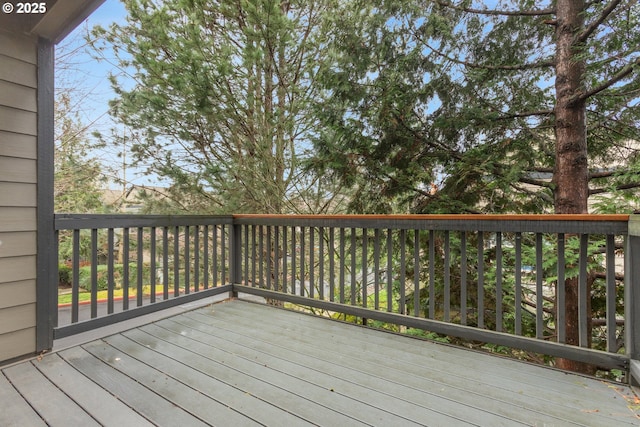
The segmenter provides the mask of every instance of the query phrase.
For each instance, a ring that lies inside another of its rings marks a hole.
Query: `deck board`
[[[46,425],[112,425],[116,426],[171,425],[196,426],[297,425],[356,426],[362,425],[499,426],[535,425],[560,426],[639,426],[640,420],[633,406],[635,396],[629,387],[494,356],[243,301],[215,304],[2,369],[0,380],[0,426]]]

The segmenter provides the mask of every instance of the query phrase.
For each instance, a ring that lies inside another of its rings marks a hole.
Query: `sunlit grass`
[[[70,293],[58,294],[58,303],[59,305],[72,303],[72,294]],[[89,291],[81,290],[78,295],[78,302],[91,301],[91,294]],[[97,300],[106,300],[108,297],[108,290],[102,290],[97,292]],[[125,291],[121,288],[113,290],[113,298],[122,298]],[[143,295],[149,296],[151,292],[151,286],[146,284],[143,288]],[[137,296],[137,288],[129,288],[129,297],[132,298]],[[157,284],[156,287],[156,293],[162,293],[165,287],[161,284]],[[170,285],[170,292],[173,292],[173,287]]]

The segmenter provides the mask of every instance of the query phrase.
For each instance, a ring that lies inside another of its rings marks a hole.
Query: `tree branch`
[[[640,181],[636,181],[636,182],[626,184],[622,184],[615,187],[614,190],[626,190],[640,188]],[[589,191],[589,195],[601,194],[606,193],[611,191],[611,189],[609,188],[598,188],[596,189],[590,189]]]
[[[635,67],[640,67],[640,55],[632,62],[628,64],[621,69],[609,80],[604,82],[588,91],[579,93],[571,98],[568,104],[569,106],[574,105],[580,101],[584,101],[589,98],[609,88],[629,75],[633,73]]]
[[[622,0],[613,0],[603,9],[599,17],[589,24],[581,33],[577,35],[575,42],[578,43],[584,43],[590,36],[607,18],[616,8]]]
[[[555,61],[545,61],[537,63],[530,63],[515,65],[498,65],[496,66],[476,63],[462,60],[448,56],[447,54],[431,46],[417,31],[413,31],[413,35],[425,46],[433,52],[451,62],[471,68],[495,71],[499,70],[510,71],[528,70],[555,66]]]
[[[502,10],[484,10],[465,7],[457,6],[445,1],[440,0],[436,0],[435,3],[443,7],[469,13],[493,16],[538,16],[551,15],[555,14],[556,10],[555,8],[551,8],[538,10],[512,11]]]

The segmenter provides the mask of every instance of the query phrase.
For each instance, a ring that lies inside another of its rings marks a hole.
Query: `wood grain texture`
[[[43,357],[41,361],[26,362],[21,369],[35,380],[53,384],[42,389],[54,397],[61,391],[72,398],[71,410],[80,409],[102,424],[106,412],[159,425],[346,425],[508,426],[529,425],[634,426],[640,419],[628,408],[634,397],[631,388],[503,358],[257,304],[237,300],[207,306]],[[0,381],[0,394],[16,399],[15,392]],[[98,408],[95,399],[106,399],[105,408]]]

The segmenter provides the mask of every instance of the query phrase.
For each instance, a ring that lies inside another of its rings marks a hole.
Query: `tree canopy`
[[[326,90],[326,100],[318,110],[326,126],[315,142],[318,157],[313,160],[314,167],[372,196],[351,201],[354,212],[388,212],[394,210],[420,212],[544,212],[573,213],[586,212],[588,195],[608,192],[620,200],[620,191],[637,200],[635,189],[640,181],[637,158],[640,138],[640,47],[640,7],[635,0],[585,3],[580,1],[534,2],[530,1],[498,2],[491,9],[482,2],[460,2],[415,0],[403,2],[387,1],[353,1],[343,5],[345,12],[334,15],[330,61],[324,63],[319,76]],[[630,210],[618,203],[615,209]]]
[[[310,112],[311,101],[318,97],[314,74],[324,58],[327,42],[321,27],[335,2],[331,0],[315,1],[226,1],[180,0],[168,2],[129,0],[125,2],[129,14],[126,24],[96,29],[94,33],[115,47],[120,67],[127,70],[134,83],[112,79],[119,98],[112,102],[112,112],[119,120],[133,129],[131,146],[136,162],[171,183],[170,197],[174,208],[194,212],[270,212],[323,211],[327,203],[317,203],[317,194],[322,191],[321,182],[301,171],[301,160],[310,155],[310,136],[316,132],[317,121]]]

